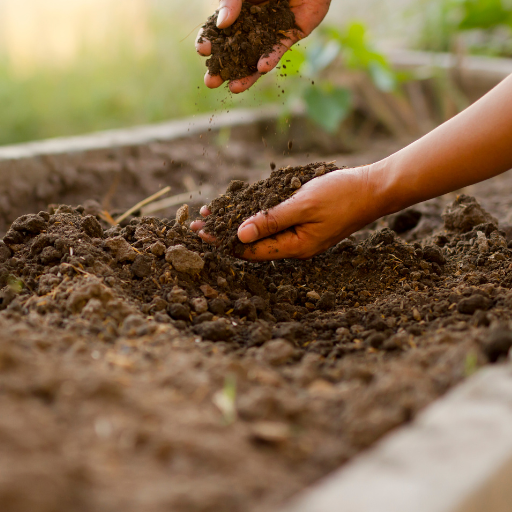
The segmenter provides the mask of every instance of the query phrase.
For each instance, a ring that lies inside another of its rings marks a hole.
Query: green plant
[[[400,80],[400,75],[393,71],[385,56],[376,50],[369,40],[365,26],[359,22],[352,22],[343,30],[332,27],[323,28],[306,50],[295,48],[291,52],[282,67],[283,74],[297,77],[288,87],[291,91],[285,104],[284,115],[288,115],[298,101],[304,102],[308,117],[328,132],[335,132],[343,120],[350,114],[354,107],[353,94],[349,87],[336,85],[328,76],[327,70],[335,65],[342,66],[345,70],[365,73],[378,90],[385,92],[395,91]]]
[[[512,55],[512,45],[510,41],[512,33],[512,2],[508,0],[425,0],[423,4],[424,21],[418,44],[421,49],[433,51],[451,51],[462,44],[470,53],[494,55]]]

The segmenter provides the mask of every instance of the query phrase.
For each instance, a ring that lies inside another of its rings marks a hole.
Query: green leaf
[[[343,88],[329,87],[319,87],[311,86],[306,91],[304,95],[308,117],[327,131],[332,133],[336,131],[341,123],[350,113],[352,101],[351,95],[349,90]]]
[[[508,7],[503,0],[466,0],[463,5],[464,9],[464,17],[460,23],[459,27],[461,30],[482,29],[487,29],[502,25],[510,25],[512,18],[512,9],[509,4]]]
[[[372,61],[369,65],[369,73],[371,77],[373,82],[376,86],[379,89],[386,92],[391,92],[396,88],[397,82],[394,72],[386,66],[385,66],[380,62],[376,61]]]

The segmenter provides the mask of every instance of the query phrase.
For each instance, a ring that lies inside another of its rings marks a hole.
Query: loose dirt
[[[339,168],[333,163],[320,162],[298,167],[289,166],[273,170],[270,177],[250,185],[240,180],[232,180],[225,194],[213,200],[208,207],[211,213],[207,218],[204,230],[215,237],[219,242],[219,249],[241,257],[247,246],[239,241],[237,234],[238,228],[242,222],[259,212],[268,210],[289,198],[311,179],[322,176]]]
[[[203,37],[212,43],[212,55],[206,62],[210,75],[219,75],[225,80],[232,80],[244,78],[253,74],[257,71],[257,64],[262,56],[268,56],[275,46],[286,36],[286,32],[295,28],[295,17],[290,9],[288,0],[272,0],[264,5],[255,5],[247,1],[243,1],[241,13],[233,25],[222,30],[216,27],[218,12],[211,16],[203,27]]]
[[[436,201],[396,215],[385,221],[403,234],[375,224],[311,260],[250,264],[207,246],[184,223],[150,217],[132,218],[126,226],[110,227],[85,207],[57,206],[16,219],[0,244],[0,501],[4,512],[105,511],[247,512],[272,510],[288,497],[339,466],[397,426],[412,420],[419,411],[486,363],[504,360],[512,343],[512,307],[511,250],[496,220],[472,198],[461,194],[440,218]],[[265,196],[260,186],[230,185],[225,197],[254,188],[254,199],[242,204],[244,213],[225,230],[227,243],[232,243],[235,224],[261,206],[269,207],[292,192],[286,167],[272,173],[270,180],[285,179],[282,191]],[[304,180],[311,179],[320,167],[329,172],[335,165],[317,163],[302,170]]]

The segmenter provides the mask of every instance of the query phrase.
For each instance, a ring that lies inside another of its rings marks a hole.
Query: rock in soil
[[[257,64],[261,57],[268,56],[276,45],[286,36],[286,32],[295,29],[295,17],[290,9],[288,0],[271,0],[267,3],[259,6],[244,0],[240,15],[232,26],[224,29],[218,29],[216,25],[218,12],[211,16],[203,27],[203,37],[212,43],[212,55],[206,62],[210,75],[220,75],[223,80],[233,80],[247,77],[257,72]]]
[[[409,245],[390,229],[370,229],[365,239],[350,237],[313,260],[249,263],[229,256],[235,248],[238,223],[261,209],[270,208],[293,194],[292,177],[304,183],[336,168],[333,164],[312,164],[306,167],[278,169],[268,180],[251,185],[235,180],[224,195],[213,202],[208,228],[223,241],[220,250],[213,249],[175,219],[135,218],[124,226],[107,227],[93,209],[63,206],[17,219],[0,244],[0,494],[2,512],[76,510],[84,512],[201,511],[263,512],[273,510],[284,500],[336,468],[394,428],[414,418],[418,412],[484,364],[505,360],[512,344],[512,305],[511,250],[498,226],[473,198],[459,199],[447,210],[446,225]]]

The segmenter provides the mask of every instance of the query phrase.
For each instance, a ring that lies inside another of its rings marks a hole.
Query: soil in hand
[[[304,184],[315,178],[339,169],[333,162],[321,162],[295,167],[289,166],[272,171],[269,178],[250,185],[240,180],[233,180],[228,187],[225,194],[213,200],[208,206],[211,212],[206,221],[205,232],[214,236],[220,243],[219,249],[240,257],[249,246],[240,242],[237,235],[238,228],[245,220],[261,211],[267,211],[293,196]]]
[[[272,0],[267,4],[258,6],[247,2],[243,2],[241,14],[233,25],[224,29],[218,29],[216,25],[218,13],[217,12],[209,18],[203,28],[203,37],[212,43],[212,53],[206,64],[211,75],[219,75],[225,80],[232,80],[244,78],[256,72],[259,59],[263,56],[268,56],[274,47],[284,37],[286,32],[295,28],[295,18],[289,6],[288,0]]]

